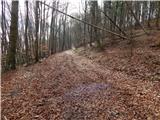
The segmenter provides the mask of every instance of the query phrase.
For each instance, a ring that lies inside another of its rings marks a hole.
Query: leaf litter
[[[160,120],[160,82],[158,79],[159,61],[159,50],[155,50],[151,48],[144,48],[140,47],[134,48],[134,54],[130,62],[127,56],[128,52],[125,53],[126,48],[108,48],[103,52],[93,52],[81,50],[76,53],[71,50],[53,55],[39,63],[26,67],[19,67],[18,70],[8,72],[2,75],[2,82],[1,86],[2,94],[2,99],[1,103],[2,107],[2,120],[54,120],[125,120]]]

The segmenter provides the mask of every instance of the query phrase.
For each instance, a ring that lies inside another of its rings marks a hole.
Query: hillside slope
[[[137,38],[135,43],[134,54],[132,58],[128,57],[129,52],[129,48],[125,47],[125,43],[120,43],[118,47],[107,47],[104,52],[93,52],[81,49],[76,53],[71,50],[53,55],[39,63],[26,67],[21,67],[17,70],[8,72],[2,75],[2,83],[1,87],[2,91],[2,120],[10,119],[13,120],[51,120],[55,119],[59,120],[63,119],[68,120],[81,120],[85,119],[90,120],[134,120],[132,119],[141,120],[160,120],[160,91],[159,71],[160,53],[159,49],[150,47],[151,44],[158,39],[158,34],[151,35],[152,42],[148,36],[146,41],[138,41],[143,38]],[[144,44],[148,44],[144,49]]]

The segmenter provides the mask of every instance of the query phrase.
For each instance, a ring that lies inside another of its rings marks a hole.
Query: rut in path
[[[110,82],[115,83],[115,82],[123,80],[123,81],[126,80],[130,79],[130,80],[134,79],[130,76],[128,76],[128,75],[121,72],[111,70],[111,69],[103,67],[103,66],[96,63],[85,57],[77,55],[76,53],[70,50],[71,51],[67,51],[64,53],[66,53],[68,57],[72,58],[72,62],[75,64],[76,64],[78,70],[83,71],[85,75],[92,79],[97,79],[95,80],[99,79],[100,81],[102,80],[98,77],[101,77],[103,81],[105,77],[105,82]],[[92,76],[93,74],[93,78]]]

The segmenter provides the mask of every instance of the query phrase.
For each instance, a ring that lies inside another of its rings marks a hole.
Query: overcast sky
[[[85,0],[59,0],[60,2],[60,4],[67,3],[68,1],[69,5],[68,8],[68,12],[69,14],[78,13],[79,11],[82,12],[82,8],[83,10]],[[19,0],[21,9],[22,11],[24,7],[24,1],[26,0]],[[103,0],[98,0],[98,4],[101,5]],[[50,1],[50,3],[54,0],[46,0],[48,4]],[[12,0],[7,0],[10,1]],[[31,1],[33,0],[28,0]]]
[[[69,2],[69,6],[68,11],[70,14],[77,12],[82,11],[82,8],[84,8],[84,4],[85,0],[60,0],[61,3],[61,1],[65,2]],[[103,0],[97,0],[99,5],[101,5],[102,1]]]

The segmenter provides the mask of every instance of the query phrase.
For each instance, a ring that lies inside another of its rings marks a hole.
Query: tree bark
[[[15,69],[16,67],[16,56],[15,58],[16,54],[16,42],[18,38],[18,3],[20,2],[16,1],[12,1],[11,17],[11,24],[10,29],[9,44],[9,49],[8,60],[8,64],[10,69]]]
[[[25,57],[26,61],[27,65],[29,61],[28,57],[29,59],[28,50],[29,52],[28,47],[28,35],[27,37],[28,33],[28,20],[29,22],[28,15],[28,1],[25,1],[26,5],[26,14],[25,27],[25,46],[26,50],[25,48],[26,57],[25,55],[26,59]]]
[[[157,5],[158,3],[157,8],[157,14],[156,17],[157,15],[156,22],[156,27],[159,28],[160,15],[160,1],[158,1]]]
[[[39,24],[39,14],[38,16],[39,12],[38,13],[39,5],[39,1],[36,1],[35,15],[35,25],[36,29],[35,33],[36,31],[35,42],[35,62],[38,62],[39,58],[38,51],[38,38]]]

